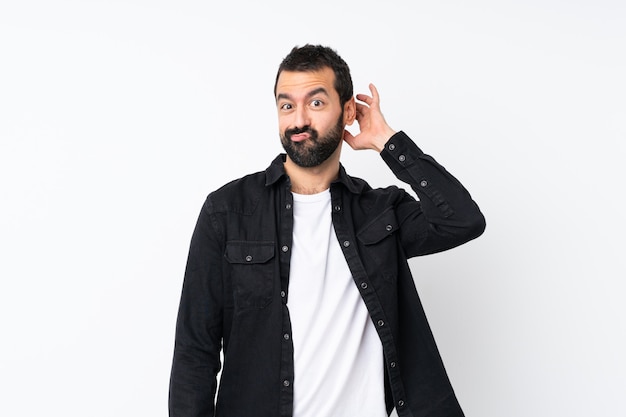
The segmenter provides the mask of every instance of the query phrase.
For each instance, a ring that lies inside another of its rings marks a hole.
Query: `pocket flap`
[[[231,242],[227,242],[226,247],[225,256],[228,262],[236,264],[258,264],[265,263],[274,257],[274,242],[242,241],[233,241]]]
[[[369,245],[377,243],[395,232],[399,228],[394,209],[389,208],[360,230],[357,234],[358,239],[364,244]]]

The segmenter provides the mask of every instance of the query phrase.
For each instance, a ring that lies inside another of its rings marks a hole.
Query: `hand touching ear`
[[[373,84],[369,84],[371,96],[363,94],[357,94],[356,99],[361,102],[356,102],[356,119],[359,125],[360,132],[354,136],[346,130],[343,138],[354,150],[369,149],[373,149],[379,152],[383,149],[386,142],[396,133],[386,122],[380,110],[380,101],[378,92],[376,88]]]

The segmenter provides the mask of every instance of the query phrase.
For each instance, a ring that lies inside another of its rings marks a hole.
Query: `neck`
[[[319,166],[306,168],[297,165],[287,156],[284,166],[285,170],[291,181],[291,191],[298,194],[316,194],[327,190],[330,186],[331,182],[335,180],[338,176],[340,164],[339,160],[340,146],[334,154]]]

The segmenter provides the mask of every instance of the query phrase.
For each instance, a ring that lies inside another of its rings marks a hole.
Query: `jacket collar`
[[[282,153],[275,158],[265,172],[266,176],[265,186],[271,186],[282,179],[289,179],[284,168],[284,163],[286,160],[286,154]],[[347,174],[343,166],[340,163],[339,176],[333,183],[338,183],[342,184],[351,192],[357,194],[361,193],[364,187],[364,183],[354,179]]]

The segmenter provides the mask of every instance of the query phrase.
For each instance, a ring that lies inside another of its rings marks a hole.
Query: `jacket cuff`
[[[388,140],[380,154],[383,159],[394,172],[405,168],[413,164],[415,160],[425,154],[402,130],[396,133]]]

